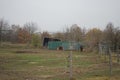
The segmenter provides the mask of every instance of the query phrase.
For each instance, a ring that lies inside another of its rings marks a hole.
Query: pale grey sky
[[[120,0],[0,0],[0,18],[4,18],[4,19],[9,21],[10,24],[18,24],[22,25],[26,23],[27,22],[32,22],[30,21],[37,23],[40,28],[39,29],[41,28],[42,31],[45,30],[52,32],[53,31],[58,31],[62,30],[65,26],[70,26],[73,24],[77,24],[83,28],[83,27],[90,28],[97,27],[103,30],[108,22],[113,22],[115,26],[120,26]]]

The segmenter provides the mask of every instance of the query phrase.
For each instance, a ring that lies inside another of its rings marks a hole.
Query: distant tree
[[[35,47],[40,47],[40,42],[41,44],[40,39],[40,35],[38,34],[33,34],[32,37],[32,45]]]
[[[6,30],[9,30],[9,26],[8,22],[3,19],[0,19],[0,45],[2,40],[7,40],[9,38],[5,37],[8,31]],[[9,35],[9,34],[8,33],[8,35]]]
[[[113,43],[114,37],[114,27],[112,23],[108,23],[110,24],[107,24],[106,29],[104,31],[104,40],[107,42]]]
[[[66,28],[66,30],[64,34],[65,40],[68,41],[72,41],[79,42],[83,40],[83,36],[82,29],[76,24],[72,25],[70,28]]]
[[[32,36],[35,32],[37,29],[37,25],[38,24],[31,22],[24,24],[24,30],[28,32],[27,33],[29,36],[29,38],[27,42],[27,47],[29,47],[29,45],[30,45],[32,40]]]
[[[77,24],[73,24],[75,25],[72,25],[70,30],[72,34],[71,36],[73,36],[74,41],[78,42],[82,41],[82,37],[83,39],[82,35],[83,37],[82,30]]]
[[[37,29],[37,24],[32,22],[31,22],[24,24],[24,28],[28,33],[32,35]]]
[[[45,31],[41,33],[41,42],[43,42],[43,39],[46,37],[50,38],[52,36],[48,33],[50,32]]]
[[[9,29],[9,25],[8,22],[3,19],[0,19],[0,30],[8,30]]]
[[[112,49],[112,50],[116,51],[118,45],[119,47],[120,45],[119,46],[120,40],[120,28],[118,27],[117,26],[116,29],[112,23],[108,23],[105,30],[104,31],[104,36],[103,40],[108,43],[109,43],[109,45]]]
[[[98,47],[98,45],[102,38],[102,31],[100,29],[94,28],[90,30],[86,33],[85,41],[86,39],[86,44],[87,44],[90,50],[92,50]]]
[[[63,34],[64,32],[64,41],[70,41],[71,39],[70,33],[70,29],[68,27],[64,30]]]
[[[14,43],[18,43],[18,35],[20,27],[21,26],[17,25],[13,24],[12,26],[11,24],[11,31],[12,29],[11,38],[11,42]]]
[[[19,28],[18,33],[17,37],[18,35],[18,42],[21,43],[28,43],[26,42],[30,41],[31,37],[29,33],[28,34],[28,30],[27,32],[24,28]]]
[[[53,34],[54,38],[59,39],[63,41],[64,39],[64,34],[61,32],[57,32]]]
[[[120,28],[118,27],[116,27],[114,31],[114,50],[116,51],[118,47],[119,49],[120,46]]]

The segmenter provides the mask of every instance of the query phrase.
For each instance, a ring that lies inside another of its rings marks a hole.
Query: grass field
[[[12,47],[14,48],[0,48],[0,80],[69,80],[69,72],[67,58],[70,51],[56,51],[44,49],[26,49],[18,48]],[[108,63],[104,63],[106,62],[97,55],[98,54],[92,53],[88,53],[73,51],[73,74],[74,80],[120,80],[120,64],[114,63],[113,64],[113,72],[111,77],[110,78],[109,71],[109,67]],[[26,51],[24,52],[18,52],[20,51]]]

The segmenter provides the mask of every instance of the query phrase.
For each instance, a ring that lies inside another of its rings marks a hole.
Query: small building
[[[43,47],[48,47],[48,42],[53,41],[60,41],[60,39],[49,38],[45,37],[43,41]]]
[[[82,44],[77,42],[73,42],[61,41],[49,41],[48,44],[48,49],[53,50],[70,50],[70,46],[72,46],[72,50],[78,50],[82,51],[83,47],[83,45]]]

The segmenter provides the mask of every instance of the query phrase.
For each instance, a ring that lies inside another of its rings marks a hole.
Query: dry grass
[[[68,65],[67,60],[68,55],[69,51],[58,51],[43,49],[24,49],[24,50],[20,48],[3,48],[1,49],[0,50],[0,80],[69,80],[69,73],[67,65]],[[99,59],[97,54],[89,53],[82,53],[75,51],[73,53],[73,74],[74,80],[119,80],[120,78],[120,65],[115,63],[113,65],[113,74],[111,78],[109,78],[109,68],[108,63],[104,63]],[[16,53],[16,51],[26,51],[21,54]]]

